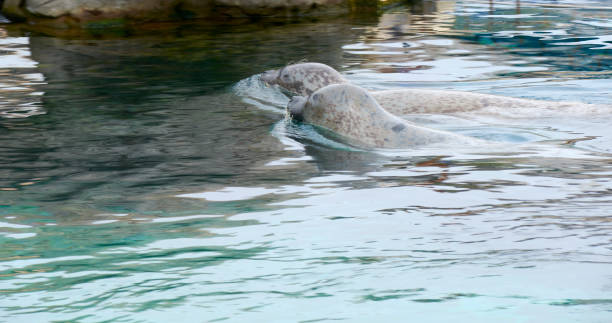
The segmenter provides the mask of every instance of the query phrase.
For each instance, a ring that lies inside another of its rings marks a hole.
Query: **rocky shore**
[[[34,25],[42,25],[60,28],[92,28],[110,26],[118,26],[131,23],[170,21],[201,18],[206,19],[219,19],[245,17],[285,17],[342,13],[346,13],[359,4],[352,0],[4,0],[0,0],[2,14],[14,22],[22,21]]]

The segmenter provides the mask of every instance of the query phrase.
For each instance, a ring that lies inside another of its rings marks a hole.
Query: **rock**
[[[1,2],[1,13],[13,21],[27,21],[33,24],[40,24],[53,25],[57,27],[89,27],[104,26],[110,24],[123,24],[133,22],[166,21],[190,18],[214,18],[260,16],[294,16],[305,15],[313,13],[347,11],[352,0],[79,0],[6,0]]]

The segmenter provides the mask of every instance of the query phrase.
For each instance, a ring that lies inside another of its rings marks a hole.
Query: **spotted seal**
[[[608,113],[612,110],[610,106],[595,105],[576,102],[561,102],[534,100],[469,92],[423,89],[401,89],[396,90],[373,91],[369,92],[382,108],[392,114],[398,115],[419,114],[456,114],[479,111],[505,115],[511,117],[531,117],[535,115],[598,113]],[[268,84],[276,84],[283,88],[302,96],[307,96],[319,89],[332,84],[343,84],[348,82],[340,73],[325,64],[317,63],[301,63],[287,66],[279,70],[271,70],[262,74],[261,79]]]
[[[278,70],[270,70],[265,72],[261,75],[261,79],[265,82],[272,85],[278,85],[283,88],[298,95],[307,96],[313,92],[325,86],[332,84],[340,84],[348,82],[341,74],[331,67],[327,65],[319,63],[300,63],[286,66]]]
[[[289,103],[287,108],[291,115],[296,119],[333,132],[352,145],[368,148],[404,148],[425,145],[451,142],[455,144],[475,144],[483,141],[476,139],[448,132],[431,129],[415,125],[388,112],[380,106],[374,98],[364,89],[348,83],[332,84],[319,89],[307,97],[295,96]]]
[[[521,118],[543,116],[609,113],[612,107],[603,105],[597,105],[578,102],[564,102],[535,100],[469,92],[421,89],[403,89],[399,90],[389,90],[372,92],[372,96],[385,109],[391,113],[397,115],[420,114],[460,114],[474,112],[481,114],[491,114],[514,118]]]

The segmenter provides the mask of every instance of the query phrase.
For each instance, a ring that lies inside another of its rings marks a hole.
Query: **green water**
[[[409,150],[363,151],[325,137],[309,126],[286,123],[283,108],[288,99],[280,90],[262,85],[254,75],[302,59],[330,64],[356,84],[370,89],[425,88],[461,90],[547,100],[610,104],[612,100],[612,4],[607,1],[578,1],[416,1],[371,14],[332,19],[260,22],[215,26],[200,22],[148,26],[141,32],[50,36],[15,25],[0,25],[0,281],[0,322],[406,322],[612,322],[612,147],[611,116],[605,114],[541,115],[536,111],[491,111],[458,116],[416,115],[405,117],[424,125],[493,141],[487,147],[422,147]]]

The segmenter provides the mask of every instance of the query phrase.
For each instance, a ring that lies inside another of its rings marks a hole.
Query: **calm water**
[[[424,125],[491,140],[490,147],[424,147],[412,150],[362,151],[326,138],[306,126],[286,123],[282,108],[288,100],[279,90],[261,86],[254,74],[300,60],[319,61],[338,68],[350,80],[369,89],[416,87],[463,90],[539,99],[609,104],[612,100],[612,3],[605,1],[456,1],[422,2],[385,8],[379,15],[328,20],[213,27],[200,24],[150,26],[141,33],[53,37],[0,24],[0,322],[374,322],[612,322],[612,116],[604,114],[543,115],[536,111],[491,111],[458,116],[413,115],[406,118]]]

